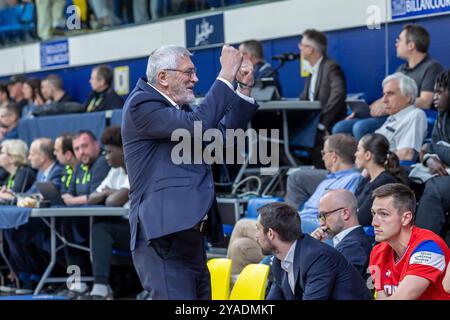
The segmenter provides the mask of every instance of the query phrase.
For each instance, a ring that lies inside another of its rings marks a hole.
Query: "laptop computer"
[[[369,118],[370,116],[370,110],[369,106],[366,101],[362,100],[347,100],[346,102],[349,107],[351,108],[352,112],[356,113],[357,118],[362,119]]]
[[[52,182],[36,182],[36,186],[39,191],[42,195],[44,199],[50,201],[52,207],[53,206],[65,206],[65,204],[58,189],[56,189],[56,188]]]

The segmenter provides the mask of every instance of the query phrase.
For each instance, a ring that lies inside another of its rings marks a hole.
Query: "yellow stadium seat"
[[[266,285],[269,272],[269,266],[264,264],[250,264],[245,267],[240,274],[233,288],[230,296],[230,300],[265,300],[265,295]]]
[[[217,258],[213,259],[210,259],[207,263],[208,268],[210,273],[211,282],[212,300],[228,300],[230,291],[230,286],[231,266],[232,262],[231,259],[221,258]]]

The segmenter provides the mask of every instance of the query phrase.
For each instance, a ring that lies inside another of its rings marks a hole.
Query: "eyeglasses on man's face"
[[[318,219],[321,220],[325,221],[328,215],[329,215],[340,210],[346,209],[344,208],[346,207],[341,207],[333,210],[320,212],[319,212],[317,216]]]
[[[186,75],[190,78],[197,74],[197,69],[195,68],[191,68],[186,70],[174,69],[164,69],[167,71],[173,71],[182,73]]]

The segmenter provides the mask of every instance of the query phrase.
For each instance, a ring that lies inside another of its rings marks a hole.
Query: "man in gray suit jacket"
[[[303,32],[301,41],[299,44],[302,58],[308,62],[311,67],[310,71],[310,75],[306,80],[303,91],[300,95],[300,100],[321,101],[321,114],[315,141],[315,146],[311,152],[314,165],[319,168],[323,168],[323,161],[321,161],[320,150],[322,149],[324,136],[329,134],[334,124],[346,117],[346,85],[344,73],[340,66],[334,61],[328,58],[326,54],[327,48],[327,38],[323,33],[314,29],[308,29]]]
[[[210,279],[206,264],[205,242],[202,236],[205,231],[213,241],[223,239],[223,231],[219,216],[214,209],[216,205],[213,178],[211,167],[202,161],[176,164],[171,155],[179,142],[170,140],[173,132],[178,129],[188,132],[194,144],[194,122],[201,122],[201,132],[214,128],[221,130],[243,128],[256,111],[257,107],[250,95],[253,82],[253,68],[250,61],[244,60],[238,50],[225,44],[220,60],[222,67],[218,77],[201,104],[194,110],[187,105],[194,100],[193,87],[198,80],[195,67],[190,58],[190,52],[184,48],[175,46],[162,46],[150,55],[147,70],[147,79],[141,78],[125,103],[123,115],[122,131],[125,159],[130,185],[130,209],[131,249],[135,266],[144,288],[151,293],[152,299],[210,299]],[[239,86],[235,93],[231,83],[236,79]]]

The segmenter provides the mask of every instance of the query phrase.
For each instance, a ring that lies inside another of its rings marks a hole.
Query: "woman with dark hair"
[[[43,105],[45,101],[42,94],[41,89],[41,80],[37,78],[31,78],[26,80],[23,86],[23,90],[24,98],[28,101],[27,105],[23,107],[22,112],[22,118],[25,119],[34,117],[32,113],[37,108]]]
[[[2,83],[0,83],[0,108],[5,107],[9,104],[11,100],[10,99],[8,88],[6,84]]]
[[[358,201],[359,210],[358,215],[360,224],[364,226],[370,226],[372,222],[371,208],[373,203],[372,194],[373,190],[383,185],[390,183],[400,183],[407,184],[407,178],[405,173],[400,165],[397,155],[389,150],[389,142],[382,134],[365,134],[360,140],[355,155],[356,159],[355,162],[357,167],[363,171],[363,175],[366,176],[366,180],[361,182],[355,193]]]

